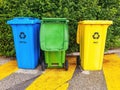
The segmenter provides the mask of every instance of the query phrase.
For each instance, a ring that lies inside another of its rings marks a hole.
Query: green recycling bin
[[[68,20],[65,18],[42,18],[41,24],[40,39],[41,48],[44,52],[44,57],[46,57],[42,60],[41,67],[42,65],[42,70],[45,70],[45,68],[66,68],[64,69],[68,70],[68,62],[65,57],[65,55],[66,57],[65,52],[68,48],[68,39],[69,41],[68,32]]]

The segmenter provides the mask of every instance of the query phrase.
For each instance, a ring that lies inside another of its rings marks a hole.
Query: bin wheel
[[[45,64],[45,70],[48,66],[48,64]]]
[[[67,72],[68,68],[68,60],[65,60],[65,65],[64,63],[65,66],[64,67]]]
[[[41,66],[42,71],[46,70],[45,69],[45,63],[46,62],[42,61]]]
[[[76,61],[77,65],[80,65],[80,56],[77,56],[77,60]]]

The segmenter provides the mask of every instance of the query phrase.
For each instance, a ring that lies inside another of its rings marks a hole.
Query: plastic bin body
[[[33,69],[37,67],[39,62],[40,56],[40,49],[39,38],[40,22],[38,19],[26,17],[17,17],[19,18],[14,18],[14,19],[7,22],[7,23],[11,25],[14,39],[14,44],[16,52],[16,56],[19,69],[20,68],[29,69]]]
[[[104,52],[105,43],[107,31],[108,26],[113,23],[111,22],[113,21],[101,21],[103,20],[98,21],[100,20],[96,21],[98,20],[93,21],[85,20],[87,21],[83,21],[79,22],[78,26],[77,35],[77,43],[80,44],[80,51],[81,65],[84,70],[100,70],[102,69],[102,65]]]
[[[52,67],[63,67],[63,65],[65,61],[65,50],[67,50],[68,46],[68,20],[67,20],[64,18],[43,18],[41,24],[40,39],[41,49],[45,51],[45,62],[49,68]]]
[[[65,51],[45,51],[45,63],[46,63],[48,68],[56,67],[57,68],[62,68],[64,63],[65,63]]]

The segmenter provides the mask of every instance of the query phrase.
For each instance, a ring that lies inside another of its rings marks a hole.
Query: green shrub
[[[24,16],[31,17],[35,17],[40,19],[43,17],[67,17],[65,18],[69,19],[69,33],[70,41],[69,39],[70,45],[69,43],[69,48],[68,52],[71,52],[78,51],[79,44],[78,46],[76,43],[76,37],[77,23],[81,20],[104,20],[113,20],[114,22],[114,24],[109,28],[108,32],[106,45],[106,49],[108,49],[112,47],[119,47],[120,45],[119,41],[120,35],[120,0],[1,0],[0,5],[0,55],[10,56],[14,56],[15,54],[14,46],[13,41],[12,31],[9,25],[6,25],[6,21],[12,19],[13,17]]]

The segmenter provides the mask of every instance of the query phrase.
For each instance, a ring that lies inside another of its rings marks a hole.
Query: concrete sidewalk
[[[81,67],[77,67],[74,74],[72,79],[69,82],[70,85],[69,86],[68,90],[107,90],[106,85],[106,84],[103,73],[102,69],[101,71],[83,71],[79,68]],[[13,74],[12,74],[6,78],[0,81],[0,90],[25,90],[25,88],[29,86],[35,79],[43,73],[41,70],[41,66],[37,66],[39,67],[34,70],[28,70],[20,69],[16,72]],[[0,58],[0,65],[1,65],[9,61],[10,61],[11,58]],[[117,50],[110,50],[107,52],[108,54],[112,53],[116,53],[120,55],[120,49],[115,49]]]
[[[42,66],[38,66],[35,70],[30,70],[20,69],[14,73],[10,75],[4,79],[0,80],[0,90],[25,90],[26,87],[36,78],[40,75],[41,75],[42,72],[41,67]],[[0,57],[0,65],[2,65],[12,60],[14,60],[14,58],[10,58]]]
[[[103,70],[97,71],[82,71],[80,67],[77,67],[73,77],[70,82],[69,90],[107,90],[106,82],[105,79],[103,72]],[[115,53],[119,55],[120,57],[120,47],[119,49],[108,50],[108,51],[104,53],[106,54],[111,54]],[[78,53],[74,53],[70,55],[76,55],[76,56],[80,54]]]

